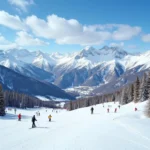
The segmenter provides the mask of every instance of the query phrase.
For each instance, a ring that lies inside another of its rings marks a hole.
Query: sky
[[[92,0],[93,1],[86,0],[0,0],[0,49],[4,50],[16,48],[24,48],[32,51],[36,50],[40,50],[44,52],[58,52],[62,53],[78,51],[82,49],[86,46],[92,46],[96,48],[101,48],[106,45],[109,46],[119,46],[127,51],[132,53],[143,52],[150,49],[150,23],[149,19],[150,9],[150,0]]]

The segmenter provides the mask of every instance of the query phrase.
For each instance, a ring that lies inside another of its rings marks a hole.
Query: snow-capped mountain
[[[16,49],[5,51],[0,51],[0,64],[17,72],[24,75],[41,80],[45,80],[51,82],[64,89],[69,87],[78,86],[96,86],[101,87],[104,85],[111,83],[120,79],[125,75],[129,77],[145,70],[148,70],[150,67],[150,62],[149,58],[150,54],[150,50],[142,54],[129,54],[124,50],[118,47],[112,47],[104,46],[102,49],[98,49],[91,47],[86,47],[80,51],[70,54],[65,54],[63,55],[58,53],[54,53],[50,54],[39,51],[30,52],[30,51],[22,49],[23,50],[16,50]],[[117,84],[122,86],[123,82]]]
[[[31,52],[25,49],[10,49],[12,50],[4,51],[6,57],[11,56],[12,56],[17,60],[19,60],[25,63],[32,64],[37,67],[46,71],[51,72],[51,68],[56,64],[56,59],[55,59],[50,55],[46,53],[40,52],[42,51],[37,51]]]
[[[27,77],[16,72],[3,66],[0,66],[0,84],[2,84],[4,89],[6,90],[10,90],[15,91],[21,93],[23,93],[34,96],[40,95],[39,96],[49,97],[52,96],[57,98],[68,99],[74,99],[74,97],[68,94],[56,86],[50,83],[47,83],[41,82],[32,78],[28,77]]]
[[[37,67],[31,63],[26,63],[25,60],[29,60],[27,61],[30,62],[32,61],[28,61],[31,60],[32,52],[30,55],[29,51],[25,50],[12,50],[8,51],[0,51],[0,65],[4,66],[23,75],[34,78],[39,80],[51,82],[54,81],[54,75],[52,73],[48,72],[47,73],[44,69],[40,69],[39,67]]]

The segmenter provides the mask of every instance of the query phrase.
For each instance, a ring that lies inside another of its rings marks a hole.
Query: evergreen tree
[[[129,84],[128,93],[128,103],[134,100],[134,85],[132,83],[130,86]]]
[[[148,91],[148,84],[146,79],[147,77],[146,73],[145,72],[141,82],[140,91],[140,101],[144,101],[148,99],[149,96],[147,95],[149,94]]]
[[[146,116],[150,117],[150,99],[149,99],[146,107],[146,111],[145,112]]]
[[[70,105],[69,109],[70,111],[73,110],[73,106],[72,101],[70,101]]]
[[[140,95],[140,82],[138,76],[137,78],[134,85],[134,101],[135,103],[139,101]]]
[[[0,116],[4,116],[5,114],[5,106],[3,93],[1,84],[0,86]]]
[[[148,77],[146,84],[146,87],[145,98],[146,96],[145,100],[149,99],[150,97],[150,74],[149,72]]]
[[[121,101],[120,103],[123,105],[128,103],[128,94],[126,92],[126,88],[125,88],[122,90]]]

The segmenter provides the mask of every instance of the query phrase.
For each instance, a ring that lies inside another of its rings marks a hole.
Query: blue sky
[[[85,0],[26,0],[6,0],[4,1],[0,1],[0,49],[21,48],[26,48],[30,50],[40,50],[48,52],[55,52],[57,51],[61,53],[70,52],[76,51],[81,49],[86,46],[92,46],[98,48],[100,48],[105,45],[112,46],[119,46],[130,52],[142,52],[150,49],[150,24],[149,19],[150,9],[150,4],[149,0],[137,0],[91,0],[93,1]]]

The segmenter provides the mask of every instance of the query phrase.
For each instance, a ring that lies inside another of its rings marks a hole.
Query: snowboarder
[[[91,114],[93,114],[94,108],[92,106],[91,110]]]
[[[51,121],[52,116],[50,114],[48,117],[49,121]]]
[[[37,121],[35,117],[35,114],[32,118],[32,128],[36,127],[35,122],[36,121]]]
[[[18,121],[21,121],[21,114],[19,114],[18,117]]]
[[[117,112],[117,108],[116,107],[114,113],[116,113]]]
[[[107,113],[109,113],[109,108],[107,108]]]

